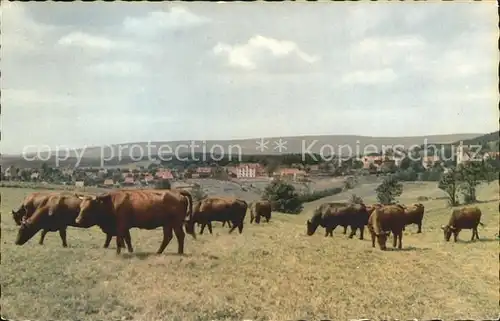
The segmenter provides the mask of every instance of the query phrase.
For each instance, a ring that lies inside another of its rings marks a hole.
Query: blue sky
[[[72,147],[153,140],[226,139],[279,136],[333,134],[353,134],[377,136],[408,136],[465,132],[490,132],[498,129],[497,89],[498,39],[496,8],[495,2],[455,3],[247,3],[227,4],[201,3],[10,3],[2,4],[2,153],[18,153],[27,145],[64,145]]]

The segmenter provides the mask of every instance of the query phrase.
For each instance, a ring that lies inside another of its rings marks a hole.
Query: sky
[[[68,146],[72,147],[145,141],[224,139],[309,135],[409,136],[458,133],[484,133],[498,130],[498,28],[495,2],[453,3],[358,3],[133,3],[121,2],[65,3],[9,2],[2,5],[1,88],[2,153],[20,153],[26,145]]]

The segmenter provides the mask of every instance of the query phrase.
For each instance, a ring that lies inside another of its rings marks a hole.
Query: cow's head
[[[103,194],[105,195],[93,196],[84,196],[78,195],[78,197],[81,201],[79,214],[75,220],[76,223],[80,225],[92,225],[97,224],[98,215],[103,209],[111,200],[111,194]]]
[[[23,218],[26,214],[26,211],[24,207],[23,206],[17,210],[12,210],[12,215],[14,222],[15,220],[16,225],[20,226],[22,222]]]
[[[41,228],[34,222],[30,219],[25,219],[27,218],[23,217],[18,232],[15,242],[16,245],[23,245],[33,237]]]
[[[440,226],[443,231],[444,236],[444,240],[448,242],[450,239],[452,234],[455,230],[455,227],[447,225]]]
[[[381,231],[380,233],[376,234],[377,242],[378,243],[381,250],[386,250],[386,246],[387,238],[389,237],[390,233],[390,231]]]
[[[312,236],[315,232],[319,224],[316,224],[311,221],[312,220],[308,220],[306,221],[306,225],[307,229],[306,232],[308,236]]]

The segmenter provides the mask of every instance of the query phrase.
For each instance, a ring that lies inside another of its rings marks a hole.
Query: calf
[[[256,201],[251,204],[250,209],[250,223],[253,223],[254,219],[256,224],[260,224],[260,218],[263,217],[265,218],[267,223],[268,223],[271,217],[272,208],[270,202],[266,200],[261,200],[263,201]]]
[[[396,247],[396,242],[399,249],[402,249],[402,232],[406,222],[406,217],[404,209],[398,205],[387,205],[375,209],[368,219],[368,228],[370,232],[372,241],[372,247],[375,247],[375,240],[376,238],[381,250],[386,250],[386,241],[391,232],[393,233],[393,247]]]
[[[406,225],[416,224],[418,228],[417,233],[422,233],[422,221],[424,216],[425,208],[423,204],[419,203],[417,204],[413,204],[408,207],[405,208],[405,213],[407,217],[407,220],[405,224]]]
[[[454,238],[454,242],[457,242],[458,235],[462,229],[472,229],[472,233],[471,242],[475,239],[479,239],[477,228],[479,224],[484,226],[484,224],[480,222],[481,216],[482,215],[481,210],[477,207],[465,207],[453,210],[450,218],[448,224],[441,227],[444,233],[444,237],[445,241],[449,241],[453,233]]]
[[[325,203],[316,209],[311,219],[306,222],[307,230],[307,235],[311,236],[314,234],[318,226],[324,227],[326,232],[325,237],[329,235],[333,237],[333,230],[339,225],[344,227],[344,234],[348,226],[351,226],[351,232],[348,238],[353,238],[358,228],[360,229],[360,240],[362,240],[364,235],[364,227],[368,222],[368,213],[364,204],[336,203]]]
[[[240,234],[242,233],[244,220],[245,218],[248,205],[244,200],[233,198],[209,197],[197,203],[193,210],[192,218],[186,224],[186,230],[188,231],[194,232],[194,224],[198,223],[202,225],[200,233],[202,235],[206,225],[212,235],[212,227],[211,222],[214,221],[221,221],[219,222],[229,221],[233,224],[228,233],[232,233],[237,226]]]

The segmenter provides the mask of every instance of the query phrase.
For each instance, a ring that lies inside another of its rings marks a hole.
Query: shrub
[[[403,191],[403,187],[401,183],[397,179],[397,178],[392,175],[385,178],[381,184],[376,188],[377,199],[379,203],[384,204],[390,204],[395,202],[395,198],[400,196]]]
[[[331,189],[327,189],[319,191],[315,191],[311,193],[305,193],[299,196],[299,198],[303,204],[304,203],[311,202],[325,197],[335,195],[340,193],[344,190],[341,188],[329,188]]]
[[[422,202],[420,201],[425,201],[429,200],[429,198],[425,196],[418,196],[417,199],[417,201]]]
[[[359,196],[358,196],[355,194],[351,194],[350,199],[349,197],[349,202],[355,204],[364,204],[364,203],[363,199]]]
[[[282,181],[278,180],[269,184],[265,189],[262,196],[262,199],[271,201],[272,206],[273,210],[284,213],[288,213],[295,214],[299,213],[303,208],[302,204],[303,202],[296,191],[294,186]]]

